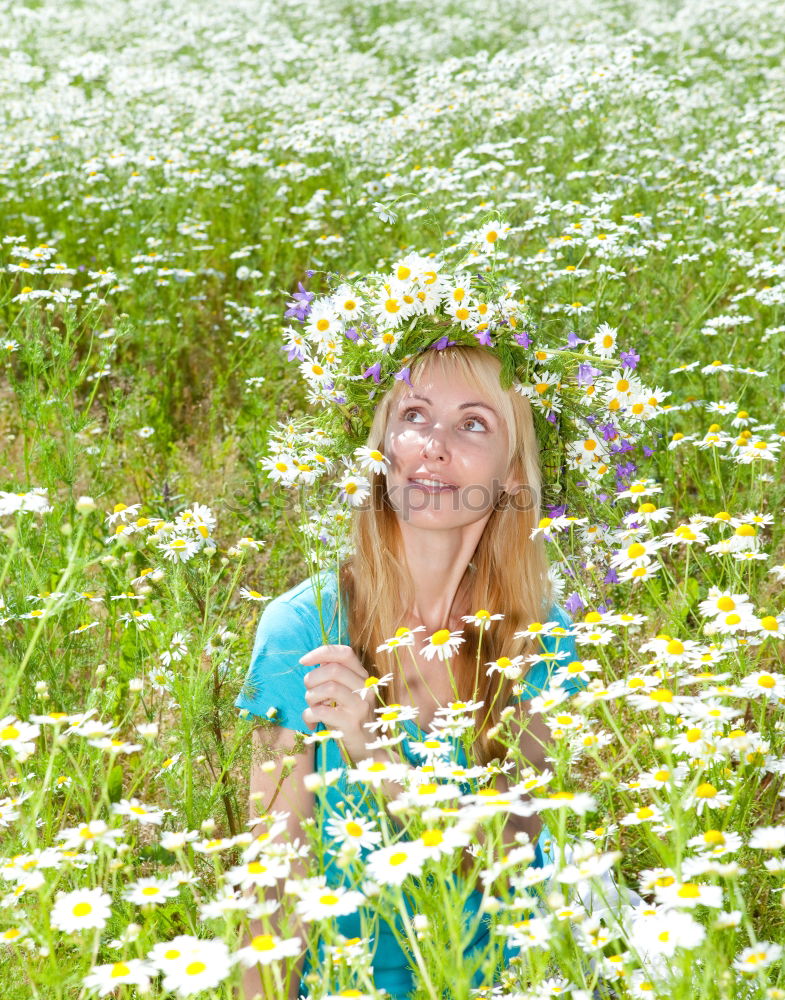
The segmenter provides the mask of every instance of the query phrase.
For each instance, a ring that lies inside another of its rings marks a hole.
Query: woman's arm
[[[250,808],[252,816],[261,816],[271,810],[288,812],[287,829],[289,840],[306,839],[302,826],[303,821],[314,816],[314,795],[307,790],[304,778],[314,771],[314,745],[308,745],[298,754],[294,754],[298,732],[281,726],[260,727],[253,731],[253,753],[250,780]],[[243,976],[241,996],[248,1000],[258,996],[266,1000],[283,1000],[265,996],[258,966],[247,969]],[[300,926],[294,936],[301,936],[304,950],[291,978],[287,1000],[293,1000],[297,997],[305,950],[305,929]],[[305,861],[295,861],[290,876],[297,879],[305,874]],[[259,920],[251,923],[251,937],[263,933]],[[279,898],[280,887],[263,890],[267,898]],[[271,919],[276,930],[278,918],[277,913]],[[293,756],[295,761],[292,768],[290,761]],[[261,826],[252,832],[261,830]]]

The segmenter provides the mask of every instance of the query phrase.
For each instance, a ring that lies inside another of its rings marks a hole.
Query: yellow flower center
[[[74,916],[79,917],[85,916],[92,912],[93,906],[87,902],[81,902],[74,905],[72,912]]]
[[[717,788],[707,781],[698,785],[695,793],[696,797],[706,799],[715,797],[717,794]]]
[[[205,963],[198,961],[189,963],[185,968],[186,975],[193,976],[199,975],[206,970],[207,967]]]
[[[700,889],[698,885],[690,883],[685,883],[677,890],[677,894],[680,898],[687,899],[695,899],[700,897]]]
[[[395,852],[390,856],[389,861],[390,866],[397,866],[405,862],[407,858],[407,854],[404,852]]]
[[[443,835],[441,831],[437,830],[426,830],[422,836],[423,845],[430,847],[437,846],[443,842]]]
[[[450,631],[446,629],[442,629],[434,633],[431,639],[431,643],[438,646],[443,645],[450,639],[451,635]]]
[[[339,897],[337,895],[330,893],[323,895],[319,897],[319,902],[325,905],[335,905],[339,901]]]
[[[130,975],[130,968],[123,962],[117,962],[112,965],[110,976],[112,979]]]
[[[269,951],[275,949],[275,943],[274,938],[270,935],[262,934],[254,937],[251,942],[251,946],[254,950],[261,951]]]
[[[358,837],[363,835],[363,829],[361,825],[353,821],[349,821],[346,825],[345,829],[348,834],[353,837]]]

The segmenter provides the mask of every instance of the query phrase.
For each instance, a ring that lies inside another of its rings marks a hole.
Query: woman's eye
[[[464,428],[468,424],[479,424],[482,430],[488,430],[488,425],[484,419],[477,417],[468,417],[463,424]],[[413,422],[408,419],[411,414],[422,416],[420,409],[410,408],[402,412],[402,419],[406,422]]]

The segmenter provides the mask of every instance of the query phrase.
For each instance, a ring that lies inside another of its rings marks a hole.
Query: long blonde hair
[[[471,612],[481,609],[504,614],[504,619],[495,622],[483,633],[480,669],[476,671],[479,630],[467,624],[460,656],[451,660],[454,682],[461,701],[481,700],[485,707],[478,713],[474,757],[483,764],[503,755],[503,747],[487,735],[511,697],[513,681],[497,672],[489,676],[484,664],[503,656],[512,657],[533,651],[533,643],[527,638],[514,639],[514,633],[547,614],[550,589],[544,545],[540,535],[531,540],[530,532],[539,523],[540,469],[538,448],[529,401],[513,390],[503,391],[499,383],[500,361],[484,348],[461,345],[421,353],[411,365],[411,380],[427,377],[438,364],[445,376],[460,376],[495,402],[509,434],[508,471],[526,487],[512,499],[505,493],[491,512],[466,573]],[[339,585],[347,605],[347,625],[354,650],[370,675],[380,676],[392,668],[391,653],[375,653],[378,646],[405,624],[401,616],[413,603],[416,589],[405,559],[398,520],[386,493],[386,480],[383,474],[371,474],[371,498],[353,512],[352,528],[353,554],[340,566]],[[367,442],[368,447],[382,451],[389,418],[404,389],[403,381],[397,381],[377,405]],[[401,698],[393,685],[392,701]]]

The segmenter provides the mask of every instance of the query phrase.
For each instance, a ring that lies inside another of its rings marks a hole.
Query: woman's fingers
[[[352,689],[340,680],[327,679],[320,683],[306,685],[306,699],[310,705],[325,703],[329,704],[336,702],[347,707],[351,704],[350,699],[356,698]]]
[[[345,719],[345,712],[337,708],[331,708],[324,704],[308,707],[302,714],[303,721],[308,725],[312,727],[321,722],[328,728],[342,730],[342,720]]]
[[[300,658],[299,663],[304,666],[324,665],[331,663],[344,668],[354,674],[356,678],[363,679],[367,676],[367,672],[350,646],[334,644],[317,647]]]
[[[358,675],[343,663],[332,661],[327,661],[304,674],[304,681],[307,692],[325,684],[333,684],[341,688],[345,688],[347,693],[351,695],[359,686],[361,679]],[[362,678],[363,683],[368,674],[364,674]],[[339,694],[345,694],[341,690]]]

